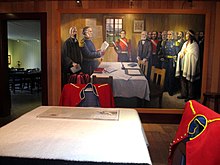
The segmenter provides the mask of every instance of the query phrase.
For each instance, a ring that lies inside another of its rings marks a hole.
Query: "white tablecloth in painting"
[[[113,93],[114,97],[123,97],[127,98],[136,97],[147,100],[150,100],[149,94],[150,94],[149,86],[148,81],[144,75],[138,75],[138,71],[140,73],[138,69],[140,69],[138,65],[136,63],[132,63],[124,62],[123,63],[119,62],[102,62],[99,67],[100,68],[104,68],[105,70],[101,73],[94,73],[97,77],[100,76],[113,76]],[[122,64],[123,64],[125,69],[122,69]],[[132,64],[136,64],[136,66],[132,66]],[[128,65],[131,64],[131,66]]]
[[[138,115],[136,111],[132,109],[110,109],[96,108],[45,106],[41,106],[0,128],[0,162],[2,157],[34,158],[32,159],[58,160],[94,162],[132,163],[136,164],[137,163],[152,164],[148,150],[148,143],[145,135]],[[89,109],[92,113],[87,113]]]

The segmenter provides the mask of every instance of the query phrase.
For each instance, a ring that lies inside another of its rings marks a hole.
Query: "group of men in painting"
[[[180,90],[181,95],[177,96],[178,99],[185,99],[186,102],[191,99],[195,99],[199,95],[201,83],[201,74],[203,54],[204,44],[204,32],[199,32],[197,37],[196,33],[192,30],[186,31],[185,36],[183,31],[179,31],[176,35],[175,32],[170,30],[171,31],[163,31],[160,36],[159,36],[157,31],[149,32],[143,31],[141,34],[141,39],[138,43],[138,49],[137,60],[143,60],[148,61],[148,74],[147,76],[149,80],[152,65],[158,68],[165,68],[166,70],[164,89],[166,91],[172,96]]]
[[[66,84],[68,80],[68,76],[73,73],[77,73],[82,72],[91,75],[95,69],[99,66],[100,62],[99,58],[103,56],[104,55],[104,51],[98,50],[96,50],[95,46],[92,41],[92,37],[93,31],[92,33],[92,28],[87,26],[83,28],[82,34],[84,35],[83,39],[79,42],[77,38],[77,29],[75,26],[70,28],[69,33],[70,37],[65,41],[62,47],[61,57],[62,67],[61,66],[62,74],[62,87]]]
[[[196,35],[194,31],[188,30],[185,34],[181,31],[179,31],[176,36],[174,31],[164,31],[160,33],[156,31],[151,32],[141,31],[141,38],[137,46],[137,54],[135,60],[132,58],[131,41],[126,38],[126,31],[121,29],[120,37],[117,41],[113,42],[114,48],[118,55],[118,62],[128,62],[142,60],[148,63],[148,70],[147,77],[149,80],[152,65],[158,68],[166,68],[165,84],[164,86],[166,91],[171,95],[175,94],[179,90],[179,86],[181,86],[180,90],[181,94],[178,98],[187,100],[196,98],[195,84],[200,78],[201,74],[201,63],[204,44],[204,37],[203,32],[199,32],[199,40],[196,39]],[[80,42],[77,39],[77,27],[71,27],[69,32],[70,36],[64,43],[62,49],[62,85],[66,84],[68,75],[74,73],[76,71],[82,71],[83,73],[91,75],[95,69],[99,66],[101,57],[104,55],[104,51],[96,49],[92,41],[92,28],[87,26],[82,30],[83,38]],[[75,68],[73,72],[70,68]]]

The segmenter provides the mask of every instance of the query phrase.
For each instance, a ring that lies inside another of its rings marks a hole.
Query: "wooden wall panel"
[[[219,38],[218,33],[216,35],[215,32],[216,27],[218,30],[220,27],[216,26],[216,19],[218,19],[218,15],[216,15],[216,4],[212,3],[207,3],[206,5],[209,10],[210,14],[209,21],[210,29],[209,34],[206,34],[205,38],[207,43],[205,46],[205,50],[203,51],[207,51],[207,55],[204,60],[204,62],[207,62],[207,66],[206,68],[202,67],[204,68],[206,73],[205,72],[206,77],[203,77],[203,82],[207,83],[206,84],[206,91],[213,91],[212,87],[219,83],[220,81],[220,77],[218,77],[218,81],[212,78],[217,74],[216,70],[212,70],[213,64],[214,60],[215,62],[214,55],[215,54],[217,54],[216,50],[214,49],[219,47],[217,42],[215,42],[215,39]],[[215,92],[220,92],[220,91],[219,87]],[[218,56],[220,56],[219,53]]]
[[[215,83],[215,81],[220,79],[220,51],[219,46],[215,46],[214,49],[213,59],[214,59],[213,61],[211,71],[212,69],[212,83],[210,84],[214,84],[211,87],[211,91],[219,91],[220,87],[220,83]],[[215,17],[215,28],[214,33],[216,36],[220,36],[220,32],[218,27],[220,27],[220,21],[218,17],[219,16],[220,16],[220,3],[218,2],[216,6],[216,15],[217,17]],[[214,44],[215,43],[219,45],[220,44],[219,40],[220,39],[216,37],[214,40]]]
[[[61,58],[60,51],[61,53],[60,44],[60,32],[58,27],[56,26],[60,24],[60,16],[58,12],[57,13],[58,3],[53,1],[51,2],[47,2],[47,8],[48,18],[47,22],[48,36],[48,60],[47,58],[48,64],[48,69],[47,67],[48,75],[48,101],[49,105],[58,105],[61,92],[61,68]]]
[[[218,30],[220,27],[218,20],[219,19],[214,17],[219,13],[219,2],[213,1],[207,1],[195,0],[191,3],[183,0],[179,1],[178,0],[174,1],[162,0],[155,1],[135,0],[132,7],[130,5],[129,0],[123,1],[119,0],[105,1],[87,0],[83,0],[82,7],[78,6],[71,1],[44,1],[42,0],[38,1],[29,1],[21,2],[23,1],[0,2],[0,13],[27,12],[47,12],[47,37],[48,51],[47,49],[48,67],[47,71],[48,73],[48,89],[49,105],[57,105],[61,91],[60,82],[60,49],[61,41],[60,39],[62,31],[60,31],[60,16],[58,12],[66,10],[73,11],[80,8],[83,12],[84,9],[96,9],[100,8],[105,9],[123,9],[129,10],[136,9],[140,9],[140,8],[145,10],[154,9],[154,11],[168,9],[203,9],[207,10],[210,14],[210,33],[205,33],[210,35],[205,37],[211,43],[207,43],[206,48],[209,57],[207,59],[206,63],[207,71],[205,71],[206,75],[205,84],[206,90],[220,91],[219,87],[220,77],[219,72],[215,70],[218,69],[217,64],[219,65],[219,53],[218,46],[219,48],[218,40],[220,36]],[[163,24],[167,25],[170,23],[169,20],[165,20]],[[195,21],[196,24],[200,24],[200,22]],[[134,38],[139,37],[137,33]],[[181,27],[175,26],[176,29]],[[149,28],[154,29],[150,25]],[[215,81],[214,78],[218,80],[219,81]]]

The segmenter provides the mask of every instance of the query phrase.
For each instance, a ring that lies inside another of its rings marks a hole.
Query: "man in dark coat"
[[[141,39],[138,43],[138,49],[137,56],[137,60],[144,60],[144,61],[148,60],[151,55],[152,51],[152,47],[151,43],[147,38],[147,33],[148,32],[144,31],[142,32],[141,33]]]
[[[64,43],[62,49],[61,55],[62,55],[61,59],[62,65],[61,70],[62,68],[62,87],[67,83],[69,75],[73,73],[76,73],[80,71],[81,69],[81,62],[82,58],[79,46],[79,43],[76,37],[77,33],[77,28],[75,27],[71,27],[69,31],[70,36]]]
[[[105,53],[104,50],[97,50],[95,47],[94,43],[92,42],[93,32],[91,27],[87,26],[83,28],[83,32],[81,33],[85,36],[84,37],[80,42],[80,49],[82,53],[83,58],[82,65],[82,69],[83,73],[87,74],[92,75],[92,74],[96,68],[98,68],[99,65],[101,61],[101,58],[104,54]]]
[[[178,88],[178,80],[175,76],[176,67],[177,49],[175,41],[173,38],[174,38],[174,32],[172,31],[168,31],[167,34],[167,39],[163,47],[162,48],[163,54],[165,58],[163,66],[166,70],[165,82],[164,87],[166,92],[167,91],[171,97],[173,95],[177,92]]]

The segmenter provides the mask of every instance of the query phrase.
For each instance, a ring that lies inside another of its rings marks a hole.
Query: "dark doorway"
[[[9,43],[8,42],[8,26],[9,22],[13,21],[26,20],[33,20],[39,21],[40,27],[40,51],[39,49],[40,55],[40,65],[41,73],[40,77],[41,91],[41,99],[42,105],[48,105],[47,90],[47,41],[47,26],[46,13],[18,13],[14,14],[10,13],[11,14],[0,14],[0,33],[2,37],[0,40],[0,71],[1,75],[4,75],[3,78],[0,89],[2,94],[1,93],[0,99],[2,102],[0,105],[0,116],[9,116],[11,113],[11,99],[12,99],[9,82],[9,73],[8,62],[10,61],[10,57],[8,47]]]

